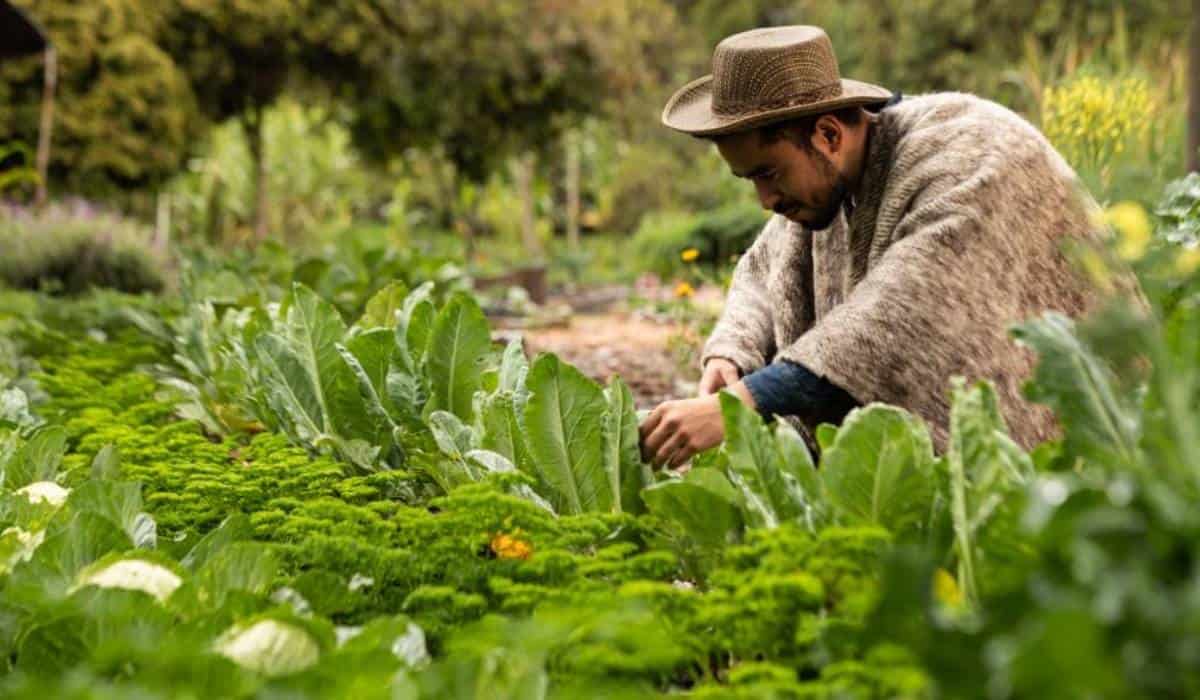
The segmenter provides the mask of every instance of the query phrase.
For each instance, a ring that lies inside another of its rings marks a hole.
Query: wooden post
[[[255,190],[254,223],[254,244],[256,245],[268,238],[269,228],[269,209],[270,205],[269,188],[269,177],[265,139],[265,108],[257,103],[250,107],[241,122],[253,162]]]
[[[44,82],[39,129],[39,137],[36,158],[38,181],[35,196],[35,205],[41,208],[46,202],[48,193],[47,186],[51,139],[54,115],[54,106],[57,78],[57,67],[56,52],[53,46],[47,46],[44,52]]]
[[[578,252],[580,241],[580,172],[579,131],[574,130],[567,132],[565,137],[566,157],[566,231],[569,250],[573,252]]]
[[[540,258],[543,253],[541,243],[536,234],[535,206],[533,190],[534,164],[535,155],[531,152],[527,152],[518,157],[516,164],[517,185],[522,204],[522,239],[527,253],[533,258]]]
[[[1188,172],[1200,172],[1200,0],[1194,0],[1191,4],[1191,17],[1189,42],[1188,99],[1188,132],[1187,139],[1188,149],[1186,164]]]
[[[165,254],[169,246],[170,230],[170,194],[160,190],[156,195],[156,214],[154,234],[152,246],[157,253]]]
[[[270,175],[266,161],[268,154],[266,150],[266,111],[260,103],[250,108],[251,120],[246,132],[247,140],[254,163],[254,244],[258,244],[265,240],[271,228],[270,210],[271,206],[270,183]]]

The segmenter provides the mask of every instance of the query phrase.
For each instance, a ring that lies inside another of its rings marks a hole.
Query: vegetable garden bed
[[[4,293],[0,306],[0,697],[270,697],[441,698],[640,697],[679,693],[697,698],[1015,696],[1074,695],[1187,695],[1196,684],[1195,542],[1197,533],[1198,308],[1185,298],[1167,311],[1167,324],[1127,318],[1122,329],[1155,369],[1127,361],[1053,314],[1021,326],[1016,335],[1043,357],[1031,394],[1060,412],[1066,437],[1027,455],[1008,439],[989,385],[955,385],[950,450],[935,456],[925,425],[899,409],[873,404],[818,432],[823,454],[818,470],[799,436],[784,424],[767,425],[731,397],[721,397],[728,441],[697,458],[687,475],[654,474],[640,461],[632,395],[618,378],[602,387],[549,353],[528,361],[518,343],[497,349],[474,297],[425,284],[411,291],[397,283],[379,290],[350,324],[322,297],[298,283],[284,299],[215,304],[184,289],[183,302],[106,294],[50,304],[32,294]]]

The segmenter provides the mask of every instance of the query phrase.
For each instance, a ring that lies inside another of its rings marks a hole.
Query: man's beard
[[[828,228],[837,216],[846,198],[848,189],[842,176],[837,174],[828,204],[817,213],[805,226],[811,230],[822,230]]]
[[[817,211],[811,219],[802,224],[810,230],[822,230],[829,227],[836,218],[848,195],[848,186],[846,180],[824,153],[811,149],[812,153],[824,178],[833,182],[827,205]],[[776,212],[788,211],[794,207],[787,206],[778,208]]]

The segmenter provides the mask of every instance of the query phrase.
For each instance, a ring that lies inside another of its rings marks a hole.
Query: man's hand
[[[732,386],[739,381],[739,370],[736,364],[727,359],[719,357],[713,357],[706,363],[698,386],[699,396],[707,396],[715,393],[723,388]]]
[[[659,405],[648,415],[639,428],[642,459],[658,467],[677,468],[697,453],[720,444],[724,437],[724,427],[719,398],[716,393],[696,398],[668,401]],[[754,407],[753,399],[743,382],[737,381],[729,389],[749,406]]]
[[[697,453],[720,443],[724,435],[724,429],[718,396],[710,395],[696,398],[668,401],[657,406],[642,423],[639,430],[642,448],[642,458],[656,467],[678,467]]]

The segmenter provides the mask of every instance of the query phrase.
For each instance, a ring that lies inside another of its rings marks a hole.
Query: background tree
[[[1187,152],[1187,168],[1190,173],[1200,171],[1200,0],[1192,0],[1189,46],[1189,87]]]
[[[604,3],[604,8],[554,0],[466,0],[454,3],[418,0],[392,12],[381,12],[376,21],[384,29],[383,48],[371,51],[378,62],[358,97],[353,131],[362,152],[383,161],[415,147],[443,156],[449,167],[437,171],[446,201],[458,203],[449,214],[468,223],[468,236],[476,226],[471,199],[458,196],[464,183],[479,183],[515,160],[518,180],[528,179],[535,157],[560,154],[561,136],[578,116],[602,111],[608,101],[638,93],[644,76],[656,74],[645,65],[654,56],[640,48],[652,44],[651,26],[669,36],[673,25],[658,20],[673,17],[664,4],[653,2]],[[638,26],[640,39],[631,41],[623,30]]]
[[[14,4],[20,7],[44,29],[57,49],[58,75],[54,148],[50,152],[49,177],[72,191],[95,196],[113,195],[118,191],[154,189],[182,166],[190,145],[200,132],[201,124],[187,77],[156,42],[167,16],[158,4],[131,0],[96,0],[84,3],[67,0],[16,0]],[[34,57],[6,63],[0,70],[0,142],[14,141],[33,146],[37,141],[43,74],[40,58]]]
[[[832,38],[843,73],[910,93],[944,90],[973,91],[1023,110],[1035,106],[1042,75],[1023,75],[1015,68],[1023,62],[1027,68],[1079,67],[1099,51],[1127,54],[1104,58],[1128,64],[1128,56],[1181,41],[1187,29],[1181,18],[1189,15],[1188,0],[1096,0],[1062,1],[1016,0],[1000,3],[977,0],[849,0],[837,3],[808,0],[783,4],[769,0],[672,0],[690,25],[704,34],[709,48],[726,35],[760,26],[790,24],[816,24],[826,29]]]
[[[298,14],[299,4],[290,0],[171,0],[162,42],[188,76],[202,113],[214,123],[236,118],[244,130],[253,159],[257,192],[255,210],[255,236],[260,240],[267,236],[269,198],[263,130],[265,109],[285,90],[295,60],[297,39],[296,31],[303,18]]]

